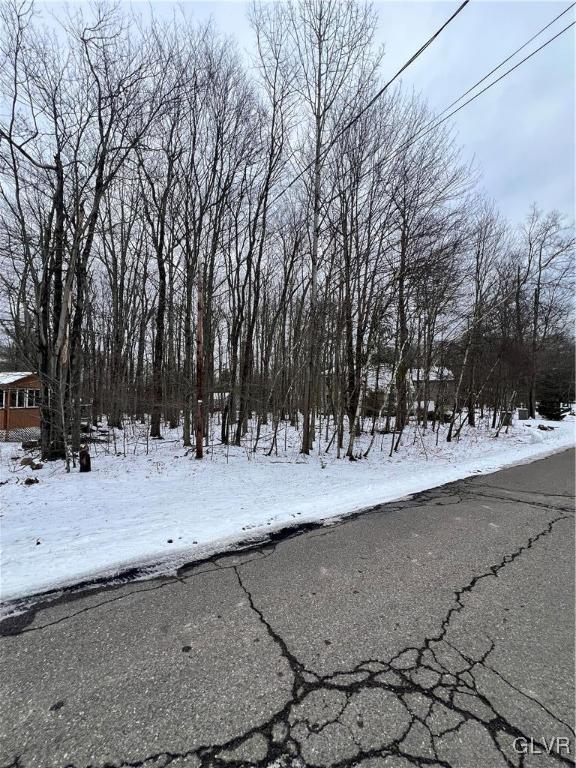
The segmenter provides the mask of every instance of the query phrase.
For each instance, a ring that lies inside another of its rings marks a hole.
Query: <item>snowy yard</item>
[[[100,576],[112,575],[131,566],[150,566],[150,573],[166,573],[191,560],[203,558],[238,541],[295,524],[332,519],[375,504],[394,500],[441,484],[543,456],[574,445],[576,417],[569,416],[562,422],[516,421],[508,433],[493,439],[494,432],[485,425],[463,431],[458,442],[447,444],[443,427],[437,447],[435,434],[415,435],[413,427],[405,433],[400,451],[389,459],[390,435],[378,435],[368,458],[353,463],[322,452],[304,458],[297,450],[299,438],[293,429],[279,436],[279,454],[267,457],[265,433],[255,455],[248,448],[218,447],[209,450],[204,462],[195,462],[192,452],[187,455],[176,433],[167,434],[167,440],[146,442],[142,432],[136,442],[134,431],[125,440],[121,431],[116,432],[116,445],[92,447],[92,473],[80,475],[76,469],[67,475],[60,462],[35,471],[19,463],[24,454],[15,443],[0,445],[1,518],[1,599],[7,601]],[[365,434],[356,445],[366,448],[370,438]],[[38,484],[24,485],[28,476],[40,479]],[[542,431],[537,424],[550,424],[555,430]]]

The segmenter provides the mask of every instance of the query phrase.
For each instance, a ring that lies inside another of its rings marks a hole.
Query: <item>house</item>
[[[428,410],[434,410],[435,405],[445,405],[453,400],[455,389],[454,375],[449,369],[440,367],[433,367],[429,370],[427,383],[425,380],[425,370],[416,368],[410,370],[410,378],[413,390],[420,408],[425,407],[422,398],[426,388],[429,400],[428,405]]]
[[[35,436],[40,427],[40,383],[37,375],[31,372],[0,372],[0,431],[7,442],[11,437],[17,439]]]
[[[432,367],[428,373],[427,382],[425,370],[417,368],[410,368],[407,375],[408,395],[412,403],[412,412],[426,408],[429,412],[434,411],[436,407],[442,408],[452,402],[455,389],[454,375],[449,369],[442,367]],[[388,366],[382,366],[378,371],[378,377],[375,369],[372,365],[366,371],[366,396],[364,402],[364,407],[366,415],[373,415],[378,413],[381,406],[390,403],[392,416],[395,409],[395,391],[393,370]],[[426,404],[423,400],[425,393],[428,399]]]

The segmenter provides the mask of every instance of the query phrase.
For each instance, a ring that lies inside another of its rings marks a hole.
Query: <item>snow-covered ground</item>
[[[92,447],[92,473],[65,472],[62,464],[48,464],[36,472],[20,464],[23,453],[16,444],[0,444],[1,543],[0,598],[8,601],[101,576],[109,576],[134,565],[153,567],[149,572],[168,573],[180,565],[230,547],[235,542],[273,530],[310,521],[329,520],[375,504],[390,501],[452,481],[547,455],[574,445],[576,418],[569,415],[563,422],[517,421],[506,435],[503,430],[497,439],[486,424],[462,431],[459,441],[446,444],[443,426],[436,446],[436,435],[416,433],[413,427],[405,433],[399,452],[389,459],[391,435],[377,435],[368,459],[353,462],[320,452],[306,458],[298,453],[299,436],[293,429],[282,427],[278,440],[278,455],[266,456],[269,436],[265,431],[255,454],[250,452],[251,433],[242,448],[219,446],[209,450],[203,462],[194,461],[193,454],[185,452],[176,432],[166,433],[168,439],[146,443],[143,427],[136,441],[135,427],[118,432],[108,445]],[[366,434],[356,444],[365,449],[370,439]],[[38,484],[24,485],[28,476],[40,479]],[[552,431],[539,430],[538,424],[554,426]]]

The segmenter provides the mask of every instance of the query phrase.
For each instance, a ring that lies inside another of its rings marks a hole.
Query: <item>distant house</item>
[[[412,400],[414,409],[427,407],[428,411],[432,411],[437,407],[444,407],[452,401],[454,394],[454,375],[449,369],[441,367],[432,367],[429,372],[427,383],[425,379],[425,369],[413,368],[408,371],[409,396]],[[374,367],[369,367],[366,374],[366,397],[364,402],[365,412],[370,415],[377,413],[383,404],[390,403],[392,416],[395,408],[395,391],[392,371],[388,366],[384,366],[378,370],[378,377]],[[425,389],[427,391],[428,403],[424,404]]]
[[[455,388],[454,374],[449,369],[440,367],[432,367],[429,372],[428,381],[425,382],[425,373],[423,369],[411,369],[410,374],[410,378],[416,399],[420,403],[420,407],[425,407],[422,398],[426,385],[429,400],[428,407],[429,410],[434,410],[435,404],[445,404],[453,399]]]
[[[40,383],[37,375],[31,372],[0,372],[0,430],[5,440],[9,440],[11,435],[15,438],[23,437],[40,429]]]

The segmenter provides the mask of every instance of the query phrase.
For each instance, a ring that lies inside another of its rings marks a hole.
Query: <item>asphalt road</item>
[[[0,766],[147,768],[207,766],[351,766],[397,768],[413,765],[461,768],[540,767],[574,763],[574,451],[569,451],[541,461],[445,486],[406,502],[386,505],[349,520],[182,569],[178,576],[65,596],[0,626]]]

